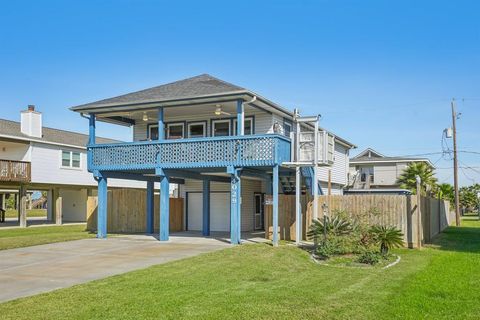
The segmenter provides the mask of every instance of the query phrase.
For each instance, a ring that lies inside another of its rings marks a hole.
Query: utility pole
[[[456,128],[456,123],[457,115],[455,105],[455,99],[452,99],[451,105],[452,115],[452,119],[453,141],[453,151],[454,173],[454,182],[455,208],[456,226],[460,226],[460,215],[459,200],[458,177],[458,162],[457,151]]]

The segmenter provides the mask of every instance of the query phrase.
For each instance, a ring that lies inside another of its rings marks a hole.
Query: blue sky
[[[458,122],[459,150],[480,152],[478,125],[480,118],[480,4],[476,1],[403,1],[396,1],[76,1],[2,1],[0,9],[0,118],[19,120],[19,111],[29,104],[35,104],[44,114],[44,125],[86,133],[88,123],[67,107],[137,90],[204,73],[208,73],[252,90],[288,108],[299,107],[304,115],[322,113],[322,125],[359,146],[353,154],[369,146],[387,155],[411,155],[442,152],[442,130],[451,124],[450,99],[455,96],[462,115]],[[461,152],[461,184],[480,183],[480,154]],[[441,154],[431,154],[430,159],[437,164],[439,181],[452,181],[451,161],[442,160]],[[129,130],[100,124],[99,135],[122,139],[129,139]]]

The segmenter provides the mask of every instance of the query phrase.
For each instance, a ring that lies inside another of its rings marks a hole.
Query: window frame
[[[78,151],[74,151],[61,149],[60,152],[60,168],[64,169],[81,170],[82,170],[82,152]],[[68,166],[64,165],[63,160],[63,154],[68,152],[69,156],[69,164]],[[73,165],[74,160],[73,157],[74,154],[78,154],[78,167]]]
[[[187,123],[187,138],[202,138],[207,137],[208,133],[207,126],[207,121],[193,121]],[[193,125],[202,125],[203,127],[203,136],[198,136],[192,137],[190,133],[190,127]]]
[[[293,121],[290,120],[286,118],[284,118],[283,121],[283,135],[289,138],[291,133],[294,132]],[[286,127],[288,126],[290,127],[288,135],[287,136],[287,132]]]
[[[172,140],[185,139],[185,122],[169,122],[171,123],[166,123],[166,139],[168,140]],[[174,127],[172,126],[181,126],[182,128],[182,134],[181,138],[171,138],[170,135],[170,127]]]
[[[226,137],[224,136],[226,135],[216,136],[215,133],[215,124],[218,123],[228,123],[228,126],[229,132],[227,136],[232,136],[232,118],[227,118],[229,119],[222,118],[224,119],[212,119],[211,122],[211,137]]]
[[[244,118],[244,123],[246,123],[248,121],[252,122],[251,123],[251,133],[247,134],[248,133],[244,133],[244,135],[254,135],[255,133],[254,126],[255,122],[254,120],[254,116],[249,116]],[[237,118],[234,118],[233,120],[232,135],[237,135]]]

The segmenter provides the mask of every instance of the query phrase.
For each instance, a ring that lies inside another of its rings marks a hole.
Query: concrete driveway
[[[35,246],[23,248],[0,251],[0,302],[6,301],[70,286],[154,265],[159,264],[229,247],[229,243],[223,239],[206,238],[193,236],[171,236],[170,241],[165,243],[161,243],[151,236],[125,236],[113,237],[106,239],[88,239]]]

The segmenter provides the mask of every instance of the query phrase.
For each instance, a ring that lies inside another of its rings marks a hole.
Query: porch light
[[[216,105],[215,114],[215,115],[219,115],[218,116],[222,114],[222,110],[220,105]]]
[[[143,113],[143,118],[142,118],[144,122],[147,122],[149,120],[148,116],[146,112]]]

